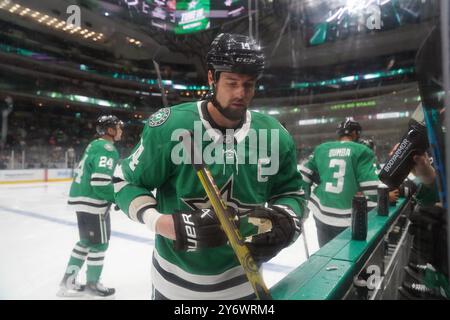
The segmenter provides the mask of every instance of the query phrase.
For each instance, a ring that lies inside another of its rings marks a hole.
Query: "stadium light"
[[[48,19],[50,17],[47,15],[45,15],[41,17],[38,21],[40,23],[41,23]]]
[[[27,14],[30,10],[29,8],[24,8],[26,9],[22,10],[22,13],[21,11],[20,16],[23,16]]]
[[[338,10],[325,20],[327,23],[331,22],[335,20],[340,20],[345,13],[347,13],[351,15],[360,14],[366,11],[370,6],[375,5],[382,6],[390,2],[392,0],[383,0],[385,1],[377,0],[348,0],[340,6]]]
[[[358,78],[358,76],[353,75],[351,76],[346,76],[341,78],[341,81],[347,82],[351,82],[357,80]]]
[[[70,24],[66,24],[66,22],[42,13],[38,11],[34,11],[29,8],[24,7],[9,0],[0,0],[0,9],[6,10],[23,18],[27,18],[27,15],[36,22],[52,28],[54,29],[58,29],[62,28],[61,32],[62,31],[68,32],[70,34],[74,34],[83,29]],[[104,35],[101,33],[98,34],[94,31],[88,30],[90,29],[86,29],[81,32],[81,35],[86,39],[93,38],[89,39],[95,42],[103,39]],[[141,42],[137,43],[140,47]],[[89,33],[86,35],[84,34]]]
[[[17,4],[13,6],[9,11],[12,13],[13,13],[19,9],[20,7],[21,6]]]
[[[2,0],[4,1],[0,2],[0,9],[2,9],[6,7],[6,6],[10,4],[10,1],[8,0]]]

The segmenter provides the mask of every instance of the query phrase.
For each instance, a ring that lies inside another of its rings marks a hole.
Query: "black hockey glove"
[[[407,179],[400,185],[399,190],[399,195],[400,197],[411,198],[418,190],[418,188],[416,184],[411,180]]]
[[[431,263],[436,268],[439,270],[448,270],[448,263],[447,228],[447,215],[445,209],[437,205],[431,206],[426,206],[416,205],[410,217],[411,224],[408,232],[413,235],[413,248],[421,260]]]
[[[199,249],[213,247],[221,246],[226,244],[228,240],[213,209],[198,209],[193,211],[185,211],[179,212],[173,215],[176,237],[174,244],[175,250],[191,251],[195,251]],[[233,211],[233,215],[237,218]]]
[[[246,240],[247,245],[255,261],[258,265],[269,260],[274,257],[284,248],[288,246],[297,239],[301,232],[301,224],[300,220],[290,207],[282,205],[274,205],[267,208],[263,207],[255,209],[248,214],[250,223],[256,224],[254,218],[261,219],[266,219],[268,223],[266,227],[270,231],[259,233]]]

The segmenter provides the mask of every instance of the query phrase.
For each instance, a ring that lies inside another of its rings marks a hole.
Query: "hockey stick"
[[[168,102],[164,87],[163,88],[163,84],[160,70],[159,63],[154,59],[153,58],[153,62],[156,74],[157,74],[157,78],[158,86],[161,92],[162,102],[164,107],[167,108],[168,106]]]
[[[303,231],[302,233],[303,237],[303,241],[305,250],[305,253],[308,260],[310,257],[309,249],[308,247],[305,231],[304,227],[304,223],[302,220],[301,227]]]
[[[220,195],[219,190],[209,170],[203,161],[201,154],[197,152],[191,131],[189,135],[185,135],[181,138],[186,151],[189,150],[190,158],[197,175],[204,189],[220,223],[240,263],[244,270],[249,281],[252,286],[258,300],[271,300],[272,298],[268,289],[265,284],[256,264],[247,247],[244,242],[243,238],[234,222],[234,219]]]

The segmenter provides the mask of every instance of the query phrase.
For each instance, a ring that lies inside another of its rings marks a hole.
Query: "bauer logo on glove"
[[[174,242],[174,249],[182,251],[195,251],[199,249],[221,246],[227,244],[228,240],[213,209],[199,209],[192,211],[183,211],[173,215],[176,235],[176,239]],[[236,224],[238,221],[238,217],[233,210],[233,214]]]

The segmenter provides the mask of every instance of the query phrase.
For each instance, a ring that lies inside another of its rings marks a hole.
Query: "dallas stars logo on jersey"
[[[148,121],[148,125],[151,127],[156,127],[161,125],[169,118],[170,114],[170,108],[163,108],[151,116]]]
[[[236,210],[240,215],[245,214],[245,212],[250,210],[258,206],[257,204],[249,204],[239,201],[237,197],[233,197],[233,186],[234,180],[232,175],[230,178],[220,190],[220,195],[226,204]],[[194,210],[196,209],[211,208],[211,204],[207,196],[204,197],[187,199],[182,199],[185,204],[190,208]],[[263,203],[259,204],[259,205],[263,205]]]

